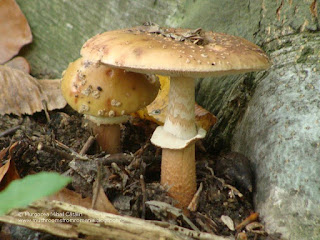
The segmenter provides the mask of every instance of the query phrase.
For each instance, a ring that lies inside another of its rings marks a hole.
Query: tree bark
[[[319,159],[320,155],[319,140],[320,132],[319,119],[320,113],[319,94],[320,50],[319,25],[317,1],[262,1],[253,3],[246,1],[248,8],[243,8],[240,3],[233,6],[250,15],[242,18],[254,20],[250,25],[258,26],[250,38],[263,47],[269,54],[273,62],[272,68],[266,72],[248,75],[215,79],[204,79],[198,83],[197,101],[215,113],[219,119],[218,125],[208,133],[207,143],[211,144],[210,150],[216,152],[223,148],[241,152],[251,159],[256,175],[255,205],[263,220],[269,232],[282,232],[284,239],[318,239],[320,235],[320,200],[319,178],[320,168]],[[233,31],[236,24],[240,29],[245,27],[237,17],[229,29]],[[254,29],[249,26],[243,35]],[[250,11],[254,7],[259,15]],[[260,10],[255,8],[260,5]],[[220,16],[224,14],[216,13]]]

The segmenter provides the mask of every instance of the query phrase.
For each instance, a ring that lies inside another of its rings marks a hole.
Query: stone
[[[291,44],[273,52],[271,56],[274,66],[266,77],[259,82],[245,112],[242,120],[238,122],[232,142],[232,150],[241,152],[251,160],[255,168],[256,176],[256,188],[255,201],[256,209],[261,215],[268,231],[280,231],[286,239],[295,240],[313,240],[320,239],[320,115],[320,65],[319,60],[320,48],[320,34],[301,34],[295,36],[285,37],[281,41],[286,42],[289,38]]]

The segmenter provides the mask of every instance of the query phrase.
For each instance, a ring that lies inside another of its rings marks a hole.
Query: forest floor
[[[87,147],[85,155],[91,161],[83,161],[76,159],[72,153],[79,153],[92,134],[84,118],[67,107],[61,111],[53,111],[49,113],[50,121],[43,112],[21,117],[4,115],[0,117],[0,150],[9,147],[18,142],[12,157],[18,173],[21,178],[28,175],[44,171],[52,171],[73,177],[72,183],[67,186],[68,189],[82,195],[83,198],[92,197],[93,182],[99,176],[99,180],[107,197],[120,214],[150,220],[161,220],[184,227],[216,234],[220,236],[235,236],[235,239],[268,240],[280,239],[278,235],[269,235],[264,231],[263,226],[254,210],[251,190],[253,185],[249,186],[252,179],[251,173],[243,173],[242,170],[248,168],[236,165],[249,164],[244,160],[237,161],[237,155],[228,154],[216,156],[209,153],[201,143],[196,144],[197,174],[198,186],[202,185],[202,189],[197,196],[197,210],[189,212],[187,219],[193,222],[192,226],[183,218],[169,214],[161,214],[161,211],[168,211],[163,209],[156,213],[145,202],[151,200],[172,204],[174,201],[167,195],[166,190],[160,184],[160,172],[161,150],[152,145],[149,140],[156,125],[150,122],[139,120],[134,120],[122,125],[122,139],[123,153],[111,155],[101,151],[95,142]],[[49,234],[8,224],[0,223],[0,239],[14,240],[19,239],[66,239]],[[250,179],[240,180],[249,176]],[[0,163],[5,161],[5,159],[0,159]],[[10,132],[4,132],[9,129],[13,130]]]

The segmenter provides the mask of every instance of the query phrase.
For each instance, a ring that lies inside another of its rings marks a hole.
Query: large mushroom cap
[[[106,32],[95,36],[87,41],[82,48],[81,53],[85,58],[96,62],[100,61],[111,66],[128,69],[132,71],[146,73],[151,72],[155,74],[175,76],[196,77],[216,76],[261,70],[268,68],[270,64],[267,55],[256,45],[242,38],[221,33],[207,32],[200,29],[193,30],[188,29],[161,28],[156,25],[142,26],[130,29],[119,30]]]
[[[63,95],[70,106],[77,111],[91,116],[105,118],[117,117],[131,113],[136,111],[152,102],[158,93],[159,85],[155,79],[146,75],[132,72],[127,72],[122,69],[111,68],[103,64],[94,63],[86,61],[81,58],[74,62],[70,63],[62,78],[61,84],[61,88]]]

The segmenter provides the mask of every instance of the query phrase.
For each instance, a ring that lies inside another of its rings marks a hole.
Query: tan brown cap
[[[152,102],[158,93],[159,85],[157,79],[143,74],[129,72],[119,69],[111,68],[103,64],[93,63],[80,58],[74,62],[70,63],[68,69],[64,72],[61,84],[61,88],[63,95],[70,106],[77,111],[84,114],[100,118],[117,118],[131,113],[136,111]]]
[[[268,68],[270,64],[268,57],[258,46],[242,38],[220,33],[209,32],[198,29],[193,30],[187,29],[162,28],[156,25],[151,25],[147,26],[142,26],[130,29],[119,30],[106,32],[95,36],[87,41],[82,48],[81,53],[85,58],[96,62],[100,61],[111,66],[127,69],[137,72],[174,76],[193,77],[198,77],[215,76],[262,70]]]

